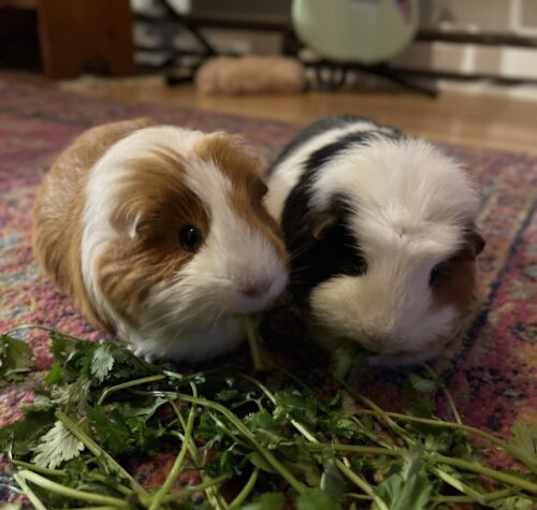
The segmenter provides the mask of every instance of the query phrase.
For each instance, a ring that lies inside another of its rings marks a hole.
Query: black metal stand
[[[188,16],[181,15],[170,5],[168,0],[158,0],[165,15],[157,18],[139,14],[135,18],[142,22],[154,24],[173,24],[190,33],[202,48],[200,52],[182,51],[174,47],[162,47],[158,48],[136,47],[140,50],[160,52],[165,51],[168,55],[159,67],[164,71],[166,83],[172,86],[192,81],[198,68],[208,59],[215,56],[239,56],[219,51],[213,46],[201,32],[200,27],[209,25],[215,27],[241,29],[258,29],[276,31],[284,34],[283,53],[288,56],[299,58],[300,50],[302,46],[290,26],[263,24],[258,27],[254,24],[234,23],[228,20],[220,24],[214,20],[209,23],[205,23],[201,20],[195,20]],[[407,79],[404,72],[392,68],[387,64],[368,65],[351,62],[347,63],[342,63],[326,60],[311,62],[303,62],[306,68],[314,69],[317,85],[323,89],[332,91],[339,89],[346,83],[349,73],[355,71],[380,77],[407,89],[433,98],[437,96],[437,90],[423,86]]]
[[[392,68],[388,64],[367,65],[355,63],[336,63],[332,61],[324,60],[311,63],[304,63],[305,67],[314,69],[317,83],[322,89],[329,90],[337,90],[344,86],[348,78],[349,72],[358,72],[379,77],[399,85],[404,88],[429,97],[433,98],[437,97],[438,93],[436,89],[427,87],[414,82],[406,78],[404,71],[400,71]]]
[[[187,17],[180,14],[169,4],[168,0],[159,0],[159,4],[164,12],[163,16],[156,17],[140,14],[136,14],[136,20],[145,23],[156,25],[166,25],[173,24],[180,28],[189,32],[202,48],[200,52],[194,51],[187,51],[181,50],[173,46],[161,47],[145,47],[137,46],[137,50],[149,52],[163,52],[167,54],[166,58],[158,67],[164,71],[166,83],[171,86],[192,81],[197,70],[203,63],[206,59],[222,54],[213,47],[194,22]]]

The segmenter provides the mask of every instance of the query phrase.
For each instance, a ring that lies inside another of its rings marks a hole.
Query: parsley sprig
[[[75,508],[90,510],[199,508],[261,510],[275,510],[292,507],[302,510],[370,509],[375,510],[448,510],[464,504],[499,510],[531,510],[537,507],[537,425],[517,422],[510,441],[462,423],[453,401],[436,374],[429,369],[408,376],[407,391],[419,405],[405,413],[388,412],[349,386],[343,377],[308,369],[291,373],[275,368],[260,374],[248,368],[251,363],[241,360],[195,372],[167,364],[148,364],[117,343],[92,343],[47,328],[54,362],[46,374],[35,374],[30,348],[13,333],[0,336],[0,386],[7,387],[34,376],[38,387],[32,404],[25,406],[23,419],[0,430],[0,450],[11,462],[16,486],[36,509]],[[152,484],[136,475],[142,465],[173,452],[175,457],[162,482]],[[451,405],[455,421],[446,421],[433,414],[435,393],[443,391]],[[484,452],[502,452],[513,459],[513,469],[507,471],[488,466]],[[257,368],[267,367],[252,326],[247,332]],[[328,397],[317,391],[319,377],[333,388]]]

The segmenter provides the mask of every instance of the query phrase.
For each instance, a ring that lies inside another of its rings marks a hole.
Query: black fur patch
[[[325,132],[334,128],[342,128],[360,122],[369,122],[373,124],[373,129],[376,125],[372,120],[362,117],[347,115],[337,116],[322,118],[304,129],[287,145],[283,149],[271,166],[268,173],[270,175],[278,165],[293,153],[298,148],[313,138]]]
[[[359,131],[347,134],[335,141],[325,145],[312,153],[305,162],[305,172],[302,177],[308,186],[312,183],[318,171],[321,167],[344,151],[355,145],[365,145],[374,137],[378,137],[378,131]]]
[[[320,239],[314,238],[314,228],[319,219],[320,212],[311,212],[309,204],[313,184],[319,172],[325,171],[326,164],[345,151],[357,145],[364,146],[376,138],[398,139],[402,134],[394,128],[388,128],[390,132],[380,131],[380,126],[374,125],[370,131],[359,130],[346,134],[312,152],[304,162],[304,171],[298,184],[292,189],[285,202],[282,214],[282,224],[285,242],[291,257],[291,274],[290,291],[298,301],[305,301],[313,288],[336,275],[351,275],[358,276],[367,272],[367,263],[360,249],[359,240],[352,231],[349,222],[352,214],[356,214],[351,208],[347,198],[343,192],[333,198],[329,210],[324,212],[335,218],[335,222],[325,230]],[[347,116],[322,119],[300,133],[296,139],[289,144],[279,156],[273,168],[282,162],[308,140],[334,127],[342,127],[369,120],[363,118]]]
[[[314,287],[336,275],[358,276],[367,272],[367,263],[360,250],[359,242],[353,234],[348,222],[350,213],[343,199],[334,203],[334,211],[337,215],[337,222],[326,230],[322,238],[318,240],[313,237],[310,225],[310,212],[302,217],[302,224],[292,233],[286,228],[285,236],[289,251],[291,255],[291,279],[290,290],[294,297],[300,302],[306,299]]]

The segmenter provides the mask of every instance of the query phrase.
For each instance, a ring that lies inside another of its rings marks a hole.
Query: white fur
[[[328,162],[318,174],[312,186],[311,209],[320,213],[328,207],[335,195],[346,197],[351,211],[351,227],[368,264],[367,272],[360,276],[340,276],[331,278],[313,289],[309,300],[318,323],[317,336],[329,344],[340,338],[351,339],[382,355],[375,362],[406,362],[410,359],[423,359],[436,354],[453,332],[460,318],[456,308],[449,306],[435,309],[429,279],[432,268],[456,252],[463,241],[464,228],[475,219],[478,207],[478,196],[468,176],[457,163],[426,142],[412,139],[393,141],[380,137],[366,146],[354,145]],[[330,132],[302,147],[278,168],[269,184],[270,193],[274,193],[271,211],[279,218],[286,197],[301,175],[302,162],[317,148],[341,135]],[[283,181],[289,184],[285,191],[282,186]]]
[[[243,339],[239,315],[262,310],[282,292],[287,282],[287,269],[274,248],[260,232],[254,229],[232,209],[230,199],[233,192],[231,183],[215,165],[201,160],[192,153],[193,145],[204,137],[204,133],[171,127],[154,127],[141,130],[120,141],[107,152],[91,171],[87,186],[82,243],[82,269],[85,285],[97,309],[115,323],[119,335],[133,344],[137,353],[150,357],[172,357],[179,360],[195,361],[215,356],[231,349]],[[96,263],[101,253],[113,243],[121,242],[123,236],[135,236],[139,214],[134,218],[127,232],[118,232],[111,226],[110,217],[115,205],[118,187],[132,169],[127,163],[132,159],[149,155],[154,148],[163,146],[180,154],[186,163],[185,184],[197,194],[206,207],[210,218],[210,232],[201,249],[177,274],[173,282],[163,282],[151,291],[148,299],[141,310],[128,310],[139,319],[140,328],[135,328],[124,319],[121,310],[114,310],[97,284]],[[257,298],[248,298],[239,292],[239,286],[257,282],[267,282],[268,292]]]
[[[270,213],[277,221],[281,221],[281,217],[285,201],[290,190],[296,186],[304,170],[303,166],[307,158],[318,149],[350,133],[360,131],[368,131],[376,127],[374,123],[364,120],[342,127],[335,127],[323,132],[312,138],[302,145],[280,164],[277,170],[270,178],[270,185],[269,190],[265,198],[265,204]]]

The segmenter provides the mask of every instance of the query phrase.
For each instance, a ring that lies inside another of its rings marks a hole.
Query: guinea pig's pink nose
[[[257,298],[262,296],[267,293],[271,286],[271,282],[263,280],[264,281],[260,281],[250,282],[243,284],[240,288],[241,293],[249,298]]]

